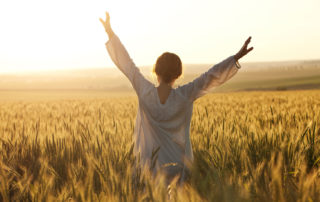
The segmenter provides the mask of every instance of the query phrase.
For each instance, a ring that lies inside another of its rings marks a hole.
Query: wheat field
[[[176,201],[320,201],[320,90],[307,91],[214,93],[201,98],[195,102],[191,126],[191,139],[195,158],[189,179],[183,186],[172,185],[169,192],[161,176],[151,178],[148,170],[139,168],[134,162],[132,138],[137,108],[137,99],[133,96],[102,97],[91,99],[82,98],[51,100],[5,101],[1,97],[0,113],[0,201]]]

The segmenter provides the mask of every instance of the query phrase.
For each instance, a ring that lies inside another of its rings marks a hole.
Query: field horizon
[[[0,74],[0,92],[15,90],[19,91],[28,90],[56,91],[61,90],[67,90],[72,91],[85,90],[133,93],[132,88],[126,77],[116,68],[89,68],[85,69],[59,70],[46,70],[29,72],[13,73],[4,73]],[[234,78],[220,87],[211,91],[213,92],[257,91],[262,90],[288,90],[311,89],[320,89],[320,60],[306,60],[304,61],[263,62],[245,63],[241,63],[242,67]],[[209,69],[213,65],[203,64],[185,64],[183,76],[176,81],[176,86],[185,84],[191,81],[202,73]],[[156,79],[152,72],[152,66],[142,66],[140,70],[150,81],[157,85]]]

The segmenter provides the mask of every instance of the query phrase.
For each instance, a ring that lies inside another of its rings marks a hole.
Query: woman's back
[[[155,172],[161,169],[165,171],[170,175],[174,175],[182,171],[186,163],[185,161],[192,161],[193,159],[191,146],[189,137],[189,129],[192,112],[192,104],[180,91],[181,88],[173,89],[172,88],[164,104],[161,103],[157,88],[151,85],[148,90],[144,91],[145,93],[139,96],[138,95],[139,103],[135,132],[135,152],[140,155],[142,163],[151,165],[153,160],[157,159],[155,163]]]

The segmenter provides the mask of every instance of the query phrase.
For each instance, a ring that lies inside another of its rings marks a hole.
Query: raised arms
[[[227,58],[221,62],[215,65],[207,71],[191,82],[185,85],[180,87],[181,92],[191,101],[193,101],[207,93],[209,89],[220,85],[227,81],[235,75],[240,67],[238,60],[254,49],[252,47],[248,49],[248,45],[252,37],[249,37],[241,48],[238,53]]]
[[[108,42],[106,43],[106,47],[111,58],[114,63],[123,73],[129,80],[131,83],[138,96],[143,95],[143,92],[147,90],[147,88],[153,85],[147,80],[144,77],[134,63],[130,57],[127,51],[116,34],[113,31],[110,24],[110,17],[108,12],[106,12],[106,19],[104,22],[100,17],[100,22],[102,23],[109,38]]]
[[[251,37],[249,37],[241,48],[236,54],[231,56],[219,63],[215,65],[206,72],[197,78],[193,81],[181,87],[180,88],[181,92],[189,99],[193,101],[194,100],[203,95],[211,88],[220,85],[228,80],[235,75],[240,67],[238,60],[253,50],[253,47],[249,48],[247,47],[251,40]],[[106,19],[105,21],[100,18],[100,22],[103,24],[104,28],[108,35],[109,39],[106,45],[108,51],[111,58],[115,64],[128,78],[132,84],[138,95],[142,95],[145,90],[152,85],[149,81],[145,79],[133,62],[122,43],[119,39],[114,33],[111,27],[110,22],[110,17],[108,12],[106,12]]]

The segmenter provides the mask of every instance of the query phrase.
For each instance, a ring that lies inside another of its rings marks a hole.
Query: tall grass
[[[147,169],[140,169],[134,162],[132,138],[138,101],[133,97],[111,98],[93,100],[14,102],[0,103],[0,201],[150,201],[194,201],[320,201],[320,91],[299,91],[297,92],[262,92],[215,94],[209,95],[196,101],[191,126],[191,138],[195,159],[189,180],[181,187],[171,186],[169,195],[162,176],[152,179]]]

